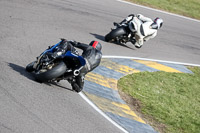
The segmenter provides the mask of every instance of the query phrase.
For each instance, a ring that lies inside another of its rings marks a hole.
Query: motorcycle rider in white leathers
[[[120,25],[127,24],[128,24],[129,28],[131,31],[131,32],[135,33],[135,38],[136,42],[131,42],[134,43],[135,47],[140,48],[141,48],[144,42],[144,41],[148,41],[149,39],[154,38],[157,34],[157,30],[161,28],[163,23],[163,20],[157,17],[153,22],[152,19],[151,19],[140,14],[137,14],[136,16],[133,14],[130,15],[120,23],[119,23]]]

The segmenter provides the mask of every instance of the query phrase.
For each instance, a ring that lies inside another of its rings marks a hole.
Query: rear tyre
[[[60,62],[58,63],[53,66],[52,67],[52,68],[48,70],[46,69],[42,69],[35,73],[35,75],[36,81],[45,82],[46,82],[53,79],[58,77],[64,74],[65,73],[67,68],[64,62]]]

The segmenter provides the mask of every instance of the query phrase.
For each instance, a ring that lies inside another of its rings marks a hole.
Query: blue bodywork
[[[65,54],[65,56],[71,57],[75,57],[78,58],[82,66],[84,66],[86,63],[85,59],[81,56],[79,56],[75,54],[71,53],[71,51],[67,51]]]
[[[56,48],[61,42],[60,40],[60,42],[56,44],[52,47],[49,49],[45,50],[42,54],[43,55],[48,52],[53,53],[54,48]]]
[[[67,51],[62,57],[64,58],[65,57],[69,57],[78,58],[78,60],[79,60],[81,65],[84,66],[86,63],[85,59],[81,56],[71,53],[71,51]],[[49,49],[45,50],[41,55],[43,55],[48,52],[53,53],[53,51],[61,42],[60,40],[60,42],[56,44]]]

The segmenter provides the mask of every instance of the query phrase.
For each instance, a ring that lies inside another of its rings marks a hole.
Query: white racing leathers
[[[137,47],[141,47],[143,45],[144,41],[148,41],[149,39],[154,38],[157,34],[157,29],[153,29],[152,26],[154,23],[151,19],[143,16],[144,15],[139,14],[134,17],[132,16],[126,18],[126,19],[129,23],[128,22],[129,26],[129,29],[133,32],[135,33],[135,37],[136,41],[135,46]]]

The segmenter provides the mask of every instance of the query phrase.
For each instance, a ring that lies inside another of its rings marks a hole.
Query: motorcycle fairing
[[[48,52],[51,52],[52,53],[55,47],[56,48],[61,42],[62,41],[59,42],[53,46],[49,49],[45,50],[42,54],[43,55]]]
[[[71,51],[67,51],[65,54],[65,56],[70,57],[74,57],[79,59],[81,66],[84,66],[86,63],[85,59],[81,56],[79,56],[75,54],[71,53]]]

